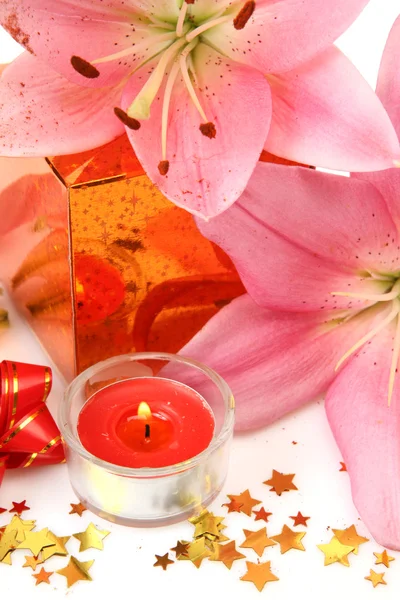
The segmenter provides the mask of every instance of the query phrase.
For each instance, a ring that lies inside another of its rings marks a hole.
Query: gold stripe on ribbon
[[[41,454],[45,454],[47,451],[61,440],[61,435],[58,435],[58,436],[52,439],[40,452],[36,453],[32,453],[23,466],[25,468],[30,466],[40,453]]]
[[[44,395],[42,401],[44,402],[46,401],[49,394],[51,381],[51,373],[49,368],[47,367],[45,367],[45,375],[44,373],[45,379],[45,384]]]
[[[23,466],[23,468],[29,467],[36,458],[38,454],[39,453],[32,453]]]
[[[13,362],[11,365],[12,366],[13,376],[13,405],[10,423],[9,424],[9,428],[13,427],[13,426],[15,422],[15,417],[17,410],[18,395],[19,389],[18,375],[16,366]]]
[[[44,405],[43,407],[30,416],[26,419],[4,440],[2,444],[0,444],[0,448],[7,444],[12,439],[23,429],[28,425],[47,408]]]

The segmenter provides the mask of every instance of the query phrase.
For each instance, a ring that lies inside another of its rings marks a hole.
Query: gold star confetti
[[[307,526],[307,521],[311,518],[307,516],[303,516],[301,512],[298,512],[296,516],[291,516],[290,518],[294,520],[293,526],[298,526],[300,525],[308,527]]]
[[[182,556],[183,556],[187,557],[187,553],[190,543],[191,542],[182,541],[178,541],[176,546],[173,548],[171,548],[171,551],[175,552],[176,558],[178,559]]]
[[[19,515],[23,513],[22,512],[29,510],[30,510],[30,507],[26,506],[26,500],[23,501],[19,503],[15,502],[12,502],[13,506],[13,508],[8,512],[13,513],[18,513]]]
[[[14,515],[10,523],[6,526],[5,531],[9,531],[16,530],[16,541],[20,542],[24,541],[25,537],[25,531],[31,531],[35,528],[36,522],[33,520],[22,520],[18,515]]]
[[[104,548],[102,540],[109,535],[110,532],[105,530],[98,530],[93,523],[90,523],[86,530],[82,532],[74,534],[72,535],[81,542],[79,551],[82,552],[90,548],[102,550]]]
[[[155,554],[156,560],[156,561],[153,566],[156,567],[161,567],[165,571],[167,568],[169,564],[173,564],[174,562],[173,560],[169,559],[168,553],[162,556],[156,555]]]
[[[275,470],[273,470],[271,478],[263,483],[266,485],[272,486],[270,490],[275,492],[279,497],[285,491],[296,490],[298,489],[294,484],[292,480],[296,476],[293,474],[283,474]]]
[[[12,556],[12,549],[11,549],[0,562],[4,564],[11,565],[12,563],[11,554]]]
[[[222,562],[230,570],[234,561],[246,557],[236,550],[235,541],[231,541],[228,543],[223,545],[221,544],[215,544],[214,548],[214,552],[209,560],[214,561],[218,561]]]
[[[377,560],[376,559],[375,565],[383,564],[385,567],[389,568],[390,566],[390,562],[394,561],[396,559],[395,558],[387,554],[386,548],[382,553],[378,553],[374,552],[374,554]]]
[[[354,547],[354,554],[358,554],[358,549],[360,545],[369,541],[369,539],[358,535],[358,534],[354,525],[349,526],[346,530],[332,529],[333,532],[337,538],[342,544]]]
[[[77,514],[81,517],[83,512],[84,512],[87,510],[85,506],[81,503],[76,504],[72,503],[70,503],[70,505],[72,508],[72,510],[68,513],[71,514]]]
[[[262,591],[266,583],[280,580],[271,571],[270,562],[260,563],[258,564],[246,561],[247,571],[245,575],[240,578],[243,581],[248,581],[253,583],[260,592]]]
[[[27,549],[31,551],[34,556],[38,556],[42,549],[48,546],[52,546],[56,543],[49,537],[49,532],[48,527],[37,532],[31,531],[25,532],[25,538],[23,542],[19,543],[18,549]]]
[[[48,538],[53,541],[54,545],[44,548],[41,553],[41,557],[43,562],[55,555],[66,556],[68,555],[68,551],[66,550],[65,545],[71,537],[69,536],[59,537],[55,536],[52,532],[49,531]]]
[[[0,541],[0,562],[6,562],[6,564],[11,564],[11,557],[7,555],[17,547],[16,536],[16,531],[7,531],[9,532],[4,532]]]
[[[263,506],[261,509],[257,511],[253,511],[253,514],[257,516],[255,516],[255,521],[262,520],[263,520],[266,522],[268,522],[268,517],[272,515],[272,513],[266,512]]]
[[[41,558],[32,556],[25,556],[25,564],[23,564],[23,567],[30,567],[33,571],[36,570],[38,564],[42,564],[44,562]]]
[[[199,568],[201,564],[204,559],[209,557],[211,553],[210,549],[207,547],[205,538],[200,538],[189,544],[188,550],[188,557],[191,562],[198,568]]]
[[[38,585],[41,583],[45,583],[50,584],[50,583],[49,579],[52,574],[53,576],[53,572],[47,572],[43,567],[40,572],[37,574],[32,574],[32,575],[36,580],[36,584],[34,585]]]
[[[296,532],[290,529],[288,526],[284,525],[280,534],[271,538],[280,544],[280,550],[282,555],[291,549],[295,549],[305,551],[305,549],[301,541],[306,534],[306,532]]]
[[[365,577],[365,579],[371,581],[373,585],[374,589],[378,584],[387,585],[387,583],[384,579],[384,573],[376,573],[374,570],[370,569],[370,575]]]
[[[196,517],[188,520],[195,525],[195,529],[194,538],[205,536],[210,538],[210,537],[215,539],[219,537],[220,533],[220,526],[223,520],[223,517],[217,517],[212,514],[206,510]]]
[[[228,497],[231,501],[235,502],[236,505],[240,505],[240,511],[249,516],[252,514],[252,509],[256,506],[262,502],[253,498],[252,498],[248,489],[238,495],[228,495]]]
[[[235,512],[241,512],[241,508],[243,505],[243,504],[238,502],[238,501],[232,499],[229,503],[226,503],[222,505],[228,508],[228,513]]]
[[[324,553],[325,557],[324,565],[327,566],[334,563],[338,562],[345,566],[350,566],[348,558],[348,555],[353,552],[355,546],[348,546],[341,543],[335,535],[328,544],[318,545],[317,547]]]
[[[341,468],[338,470],[341,472],[347,472],[347,468],[345,463],[344,462],[340,462]]]
[[[55,572],[67,578],[67,586],[68,588],[75,584],[78,581],[82,580],[93,581],[88,571],[93,564],[94,560],[84,562],[80,562],[78,559],[71,555],[69,562],[66,567]]]
[[[265,527],[257,531],[243,530],[245,535],[246,539],[240,546],[242,548],[251,548],[261,557],[265,548],[276,544],[272,539],[268,539],[266,527]]]

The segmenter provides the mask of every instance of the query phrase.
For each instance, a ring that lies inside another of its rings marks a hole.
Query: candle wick
[[[151,425],[147,424],[145,426],[145,439],[147,442],[150,438],[150,426]]]

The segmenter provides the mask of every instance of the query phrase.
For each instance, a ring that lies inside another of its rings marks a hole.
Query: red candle
[[[202,396],[186,385],[167,379],[152,377],[142,377],[118,382],[110,385],[97,392],[89,399],[80,412],[77,427],[78,435],[83,446],[92,454],[113,464],[132,468],[151,467],[161,467],[176,464],[192,458],[204,450],[210,443],[213,436],[215,423],[211,409]]]

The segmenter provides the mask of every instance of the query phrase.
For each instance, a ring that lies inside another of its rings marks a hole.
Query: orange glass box
[[[136,351],[150,350],[176,352],[223,306],[245,291],[231,262],[224,252],[200,234],[191,215],[165,199],[144,173],[125,136],[100,148],[80,154],[49,159],[0,159],[0,276],[19,309],[67,380],[91,365],[110,356]]]

